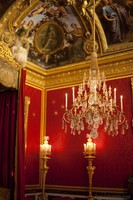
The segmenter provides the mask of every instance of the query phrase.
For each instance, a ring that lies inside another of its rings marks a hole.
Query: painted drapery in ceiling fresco
[[[8,18],[4,19],[7,23],[6,31],[4,31],[4,35],[1,31],[1,38],[6,41],[11,49],[14,49],[14,46],[21,45],[24,50],[23,57],[28,55],[28,60],[45,69],[48,69],[86,60],[92,51],[92,41],[93,19],[93,8],[92,1],[82,0],[76,1],[72,0],[66,1],[57,1],[53,0],[49,1],[26,1],[22,0],[14,3],[7,13]],[[115,0],[110,5],[108,0],[96,0],[96,13],[95,17],[96,21],[96,46],[99,55],[114,53],[128,50],[133,48],[133,24],[132,1],[123,1]],[[18,37],[19,42],[15,42]]]

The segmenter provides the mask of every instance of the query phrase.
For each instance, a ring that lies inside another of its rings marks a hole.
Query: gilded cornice
[[[68,87],[72,85],[76,85],[80,83],[82,81],[85,70],[89,69],[90,64],[90,60],[89,57],[87,61],[81,62],[77,64],[72,64],[67,66],[61,67],[55,69],[47,70],[43,70],[38,67],[34,70],[35,69],[31,63],[28,64],[27,71],[27,83],[33,84],[33,83],[38,86],[47,89],[51,89],[63,87]],[[115,57],[111,56],[109,56],[105,58],[100,58],[98,59],[99,67],[103,72],[104,70],[107,80],[116,79],[127,77],[132,77],[133,75],[133,59],[131,54],[119,54],[121,55]]]
[[[81,70],[76,70],[69,72],[64,73],[55,75],[50,75],[52,76],[47,77],[45,85],[45,87],[51,89],[49,88],[64,87],[74,85],[75,85],[79,84],[82,80],[85,69],[79,69]],[[107,80],[110,79],[114,79],[128,77],[133,76],[133,61],[129,60],[128,62],[123,62],[125,61],[114,63],[112,63],[108,65],[104,65],[100,66],[101,70],[104,71],[106,76]]]
[[[42,89],[45,88],[45,79],[44,75],[32,70],[28,68],[27,70],[26,77],[26,84],[34,86],[34,87]]]
[[[133,59],[129,59],[127,60],[123,60],[111,63],[104,64],[101,66],[101,70],[103,70],[104,71],[107,78],[108,79],[121,78],[127,76],[133,76]]]

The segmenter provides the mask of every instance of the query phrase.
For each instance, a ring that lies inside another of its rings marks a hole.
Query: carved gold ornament
[[[2,35],[2,40],[7,44],[10,46],[12,45],[15,39],[15,35],[14,35],[9,32],[3,32]]]
[[[25,139],[25,150],[26,152],[27,144],[27,133],[28,121],[29,109],[30,101],[30,97],[29,96],[25,96],[24,110],[24,125]]]
[[[85,40],[83,48],[84,50],[87,54],[88,55],[90,55],[92,53],[93,47],[93,40],[92,35]],[[95,48],[97,52],[99,49],[98,43],[96,41],[95,44]]]

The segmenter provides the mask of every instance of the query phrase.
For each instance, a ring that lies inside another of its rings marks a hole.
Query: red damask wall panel
[[[28,119],[27,136],[27,140],[26,159],[26,164],[25,168],[26,172],[26,185],[38,185],[39,183],[39,165],[40,147],[40,130],[41,112],[41,91],[38,89],[26,85],[25,94],[25,96],[29,96],[30,97],[29,114]]]
[[[66,88],[62,89],[54,90],[47,92],[47,109],[46,134],[50,136],[50,142],[52,146],[52,151],[51,160],[49,160],[49,169],[46,180],[46,184],[54,185],[75,186],[88,186],[88,177],[86,169],[87,161],[84,157],[83,152],[83,145],[86,141],[86,131],[74,136],[70,134],[70,130],[69,126],[66,134],[62,129],[62,116],[64,112],[64,104],[65,94],[67,91],[69,98],[69,102],[72,102],[71,88]],[[93,163],[96,167],[93,179],[93,186],[96,187],[119,188],[127,188],[127,182],[128,174],[133,173],[133,136],[131,124],[132,115],[131,96],[131,82],[130,78],[126,78],[122,79],[110,81],[107,84],[117,88],[117,101],[119,105],[119,96],[122,95],[124,96],[124,110],[128,119],[129,129],[127,130],[125,135],[119,135],[114,137],[110,136],[103,132],[103,127],[100,127],[99,132],[99,136],[94,141],[97,146],[97,153],[96,158]]]

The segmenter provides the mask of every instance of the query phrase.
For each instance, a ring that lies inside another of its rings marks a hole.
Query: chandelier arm
[[[63,120],[68,123],[72,122],[71,121],[68,116],[69,116],[70,111],[66,111],[63,115]]]
[[[122,120],[118,121],[118,125],[122,125],[126,120],[126,118],[123,112],[122,114],[120,114],[121,119]]]

